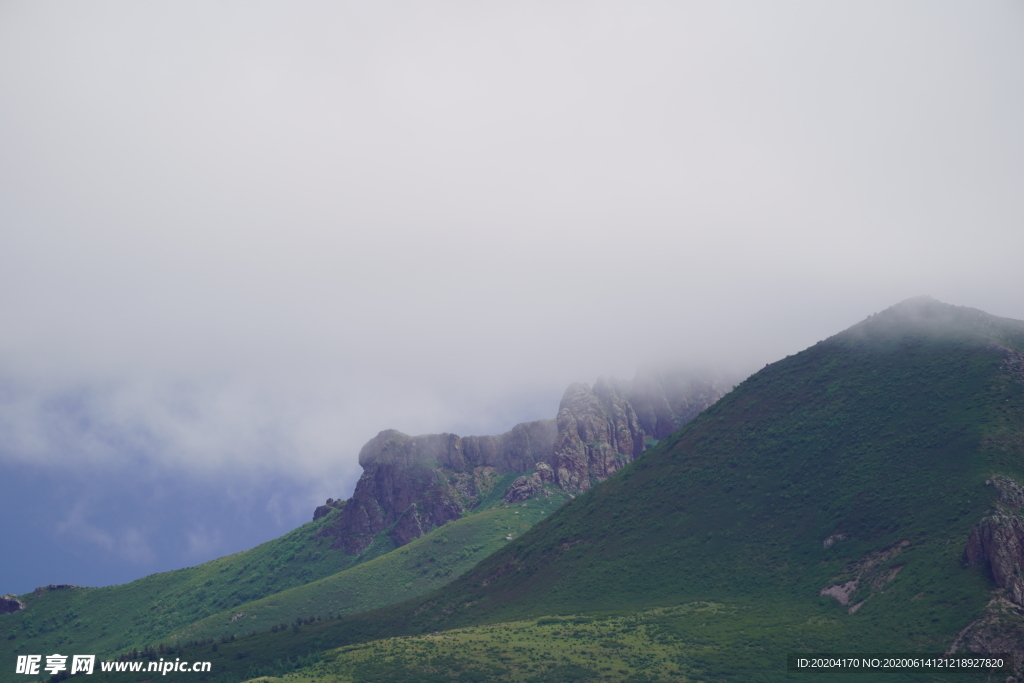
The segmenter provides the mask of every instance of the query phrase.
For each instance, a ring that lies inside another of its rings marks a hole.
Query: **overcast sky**
[[[682,362],[747,372],[807,346],[903,299],[922,294],[1024,320],[1024,6],[1019,2],[429,2],[0,2],[0,475],[20,485],[3,510],[39,564],[3,559],[0,593],[55,581],[107,583],[203,560],[265,540],[309,519],[317,500],[349,495],[359,473],[355,454],[376,431],[496,433],[522,420],[553,416],[566,384],[612,374],[627,378],[644,362]]]

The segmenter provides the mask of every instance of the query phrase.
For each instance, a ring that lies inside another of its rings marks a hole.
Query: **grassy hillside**
[[[724,677],[747,681],[769,680],[778,676],[779,662],[750,657],[750,653],[765,650],[799,650],[805,638],[820,639],[823,632],[834,641],[848,637],[848,630],[838,620],[822,618],[788,624],[775,613],[742,605],[699,602],[622,614],[570,615],[459,629],[411,637],[395,638],[339,648],[326,653],[321,661],[278,678],[262,679],[269,683],[421,683],[465,680],[510,683],[555,683],[575,681],[614,681],[626,683],[650,683],[654,681],[696,681]],[[796,681],[866,680],[862,674],[831,674],[800,673]],[[937,681],[958,680],[944,672],[922,670],[914,672],[914,681]],[[896,677],[873,673],[870,680],[890,680]]]
[[[449,523],[398,549],[335,575],[278,593],[208,617],[170,635],[166,640],[172,642],[243,635],[251,631],[265,631],[281,625],[288,627],[301,618],[336,616],[377,608],[439,588],[470,569],[479,561],[521,535],[568,499],[568,495],[551,486],[548,495],[511,505],[498,504],[494,507]]]
[[[145,645],[210,614],[334,574],[362,560],[329,548],[331,539],[316,538],[320,528],[332,520],[330,515],[300,527],[279,538],[252,549],[190,568],[155,574],[128,584],[102,588],[76,588],[30,593],[20,597],[28,607],[23,611],[0,617],[0,657],[5,661],[20,653],[56,652],[71,646],[99,654]]]
[[[450,582],[483,558],[523,533],[570,498],[564,492],[549,486],[548,495],[510,506],[494,495],[476,511],[396,550],[384,534],[359,558],[329,548],[331,539],[316,536],[322,526],[333,521],[329,515],[256,548],[195,567],[153,575],[123,586],[50,590],[21,596],[28,606],[21,612],[0,616],[0,658],[13,662],[17,655],[61,652],[90,653],[105,658],[133,649],[195,641],[215,641],[248,633],[295,626],[296,622],[363,611],[417,596]],[[2,671],[0,680],[8,680],[9,671]]]
[[[944,618],[963,619],[984,596],[956,560],[971,526],[991,507],[995,492],[983,482],[997,472],[1024,480],[1024,461],[1018,444],[1007,438],[1005,449],[994,442],[1000,432],[1019,430],[1023,386],[1001,370],[1002,353],[970,335],[894,335],[884,326],[878,336],[852,333],[835,337],[761,371],[617,477],[574,502],[526,538],[492,558],[434,602],[437,606],[473,603],[445,620],[509,619],[545,610],[622,609],[672,601],[769,595],[807,596],[855,571],[855,564],[909,542],[892,563],[902,565],[900,586],[915,582],[931,588],[907,610],[924,614],[942,604]],[[914,632],[922,645],[948,631],[924,627]],[[1010,326],[1016,348],[1024,346],[1019,326]],[[879,596],[851,618],[867,618]],[[873,597],[867,588],[853,599]],[[824,540],[843,537],[826,548]]]
[[[306,660],[315,660],[330,643],[318,635],[341,615],[385,605],[441,587],[476,564],[479,560],[518,537],[570,499],[568,494],[549,486],[547,494],[514,505],[492,500],[489,508],[450,523],[398,549],[327,578],[302,585],[203,619],[171,634],[147,642],[146,654],[134,653],[131,658],[179,656],[188,659],[217,659],[214,680],[239,680],[254,671],[288,670]],[[55,647],[43,647],[37,639],[24,652],[33,654],[54,652],[99,653],[85,638],[68,640]],[[134,681],[137,674],[109,674],[104,679]],[[0,673],[0,680],[21,680],[6,671]],[[92,624],[86,619],[79,628],[88,629]],[[58,591],[54,593],[72,595],[81,591]],[[113,659],[108,650],[100,659]],[[227,668],[222,663],[226,658],[231,664]]]
[[[890,310],[850,330],[762,370],[616,477],[577,500],[429,603],[436,609],[454,608],[442,621],[505,619],[551,610],[618,609],[696,600],[774,597],[802,604],[818,604],[818,590],[855,575],[874,559],[899,570],[899,578],[876,591],[864,580],[851,602],[867,601],[851,620],[900,616],[886,625],[908,646],[933,648],[987,599],[984,576],[957,561],[970,528],[991,508],[995,491],[984,482],[999,472],[1023,481],[1024,385],[1004,368],[1004,354],[994,343],[1024,348],[1024,324],[937,304]]]
[[[1024,350],[1024,324],[929,301],[911,301],[890,309],[836,336],[765,368],[690,423],[613,477],[567,505],[441,591],[391,607],[323,624],[310,638],[291,641],[289,652],[307,652],[313,644],[338,646],[405,634],[421,634],[564,614],[634,612],[705,602],[721,605],[721,620],[705,639],[700,615],[679,616],[675,629],[688,641],[706,643],[706,649],[682,655],[675,664],[705,680],[786,680],[786,652],[945,652],[960,631],[986,612],[996,588],[986,566],[965,567],[963,551],[970,528],[992,509],[996,492],[984,482],[997,473],[1024,482],[1024,383],[1008,349]],[[253,641],[232,644],[253,654],[248,671],[258,671],[259,650]],[[1020,628],[1020,616],[1008,611],[1006,628]],[[932,680],[896,674],[895,680]],[[272,652],[273,634],[260,647]],[[847,597],[844,604],[822,590]],[[234,665],[221,660],[225,673]]]
[[[441,590],[383,609],[185,649],[174,656],[215,661],[211,683],[228,683],[305,666],[294,676],[339,681],[430,680],[702,680],[707,681],[838,680],[842,677],[786,673],[786,652],[944,652],[968,626],[993,617],[1000,596],[987,566],[965,566],[964,547],[971,527],[994,508],[995,490],[985,482],[998,473],[1024,483],[1024,337],[1024,324],[920,299],[896,306],[800,353],[770,365],[615,476],[566,505]],[[999,636],[1016,648],[1024,641],[1024,618],[1011,606],[1000,611]],[[990,680],[990,673],[912,673],[871,680]],[[588,628],[549,630],[551,615],[568,615]],[[622,633],[624,622],[656,617],[657,627]],[[434,634],[433,638],[371,642],[380,638]],[[621,653],[603,653],[604,641],[621,643]],[[485,638],[471,630],[502,623]],[[652,653],[646,665],[634,656],[646,648]],[[714,604],[713,615],[693,606]]]

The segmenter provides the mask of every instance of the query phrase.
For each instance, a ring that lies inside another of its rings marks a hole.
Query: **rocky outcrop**
[[[536,470],[529,477],[525,476],[518,477],[506,491],[504,497],[505,503],[513,503],[526,500],[543,491],[544,484],[551,484],[555,482],[554,472],[548,464],[543,462],[538,464]]]
[[[500,476],[513,472],[521,474],[504,493],[506,502],[517,502],[539,494],[547,483],[571,493],[584,491],[615,473],[645,450],[647,438],[660,439],[680,427],[726,392],[724,380],[694,379],[684,372],[641,371],[631,384],[600,378],[593,386],[574,384],[565,391],[556,419],[521,423],[502,435],[461,437],[451,433],[410,436],[394,430],[382,431],[361,449],[358,460],[364,471],[349,501],[328,501],[313,513],[317,520],[340,508],[340,513],[318,533],[334,538],[333,546],[354,555],[363,552],[381,532],[386,532],[394,543],[402,545],[456,518],[475,506],[492,490]]]
[[[580,492],[607,478],[637,457],[645,449],[647,439],[660,440],[680,428],[724,395],[732,386],[725,378],[679,370],[663,370],[650,368],[639,371],[632,382],[623,385],[614,379],[599,378],[592,388],[585,384],[573,384],[564,393],[557,418],[558,430],[551,464],[559,487],[569,492]]]
[[[8,594],[6,595],[0,596],[0,615],[13,613],[21,610],[25,608],[25,603],[20,600],[15,594]]]
[[[857,562],[851,564],[843,575],[834,578],[837,582],[820,590],[818,595],[834,597],[841,605],[848,606],[848,614],[856,613],[866,601],[875,595],[886,590],[889,583],[893,581],[904,567],[906,563],[899,563],[897,558],[910,544],[910,540],[904,540],[894,546],[867,554]],[[826,542],[846,539],[843,534],[829,536]],[[855,604],[849,604],[856,599]]]
[[[968,564],[988,563],[995,583],[1006,591],[1007,598],[1018,606],[1024,607],[1024,510],[1024,488],[1008,477],[996,476],[985,482],[996,487],[997,501],[995,513],[981,520],[970,532],[965,550]]]
[[[336,523],[321,530],[321,534],[335,537],[334,546],[356,555],[369,546],[378,533],[386,530],[395,544],[402,545],[458,517],[473,506],[492,489],[500,475],[510,472],[529,471],[551,458],[556,429],[552,419],[518,424],[510,431],[501,435],[460,437],[454,434],[436,434],[411,437],[395,430],[384,430],[360,450],[359,461],[364,470],[351,499],[347,501]]]
[[[1021,683],[1024,679],[1024,622],[1021,608],[1000,596],[996,595],[989,601],[981,615],[960,632],[946,653],[951,655],[960,651],[978,654],[1012,655],[1014,666],[1014,674],[1003,679],[1003,683]]]
[[[348,501],[342,500],[335,500],[332,498],[327,498],[325,505],[318,506],[314,511],[313,521],[323,518],[335,509],[342,509]]]
[[[561,402],[557,418],[558,434],[555,440],[552,467],[557,485],[567,492],[580,492],[605,479],[638,456],[645,448],[645,434],[630,403],[617,381],[600,378],[592,389],[586,384],[573,384],[566,391]]]

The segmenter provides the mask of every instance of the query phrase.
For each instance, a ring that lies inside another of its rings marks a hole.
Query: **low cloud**
[[[137,3],[100,0],[51,8],[38,3],[0,3],[0,465],[87,472],[98,469],[153,481],[167,471],[243,501],[265,480],[281,484],[259,501],[261,520],[305,520],[311,500],[348,495],[358,476],[357,450],[378,431],[498,433],[523,420],[552,417],[566,385],[610,374],[629,379],[642,364],[687,362],[738,375],[800,350],[898,301],[921,294],[1022,319],[1024,184],[1024,48],[1019,7],[1011,3],[706,4],[664,3],[365,4]],[[125,534],[68,517],[67,524],[106,549]]]
[[[224,546],[223,540],[219,530],[208,530],[205,524],[200,524],[185,533],[187,541],[187,548],[185,553],[188,558],[194,560],[204,560],[216,555]]]
[[[95,545],[107,555],[116,557],[135,565],[145,565],[155,560],[156,554],[151,547],[149,535],[144,531],[130,525],[120,527],[116,529],[103,529],[86,520],[86,504],[79,502],[73,506],[65,518],[56,527],[56,537],[81,543],[83,542]]]

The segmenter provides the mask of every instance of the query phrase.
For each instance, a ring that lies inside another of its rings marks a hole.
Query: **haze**
[[[610,374],[628,379],[641,363],[677,363],[743,374],[803,348],[903,299],[919,294],[1024,319],[1024,132],[1024,8],[1017,2],[715,3],[484,3],[3,2],[0,13],[0,474],[11,486],[2,515],[22,552],[0,562],[0,594],[50,582],[111,583],[241,550],[305,522],[322,498],[348,496],[359,474],[357,449],[378,431],[498,433],[523,420],[554,416],[565,385]]]

